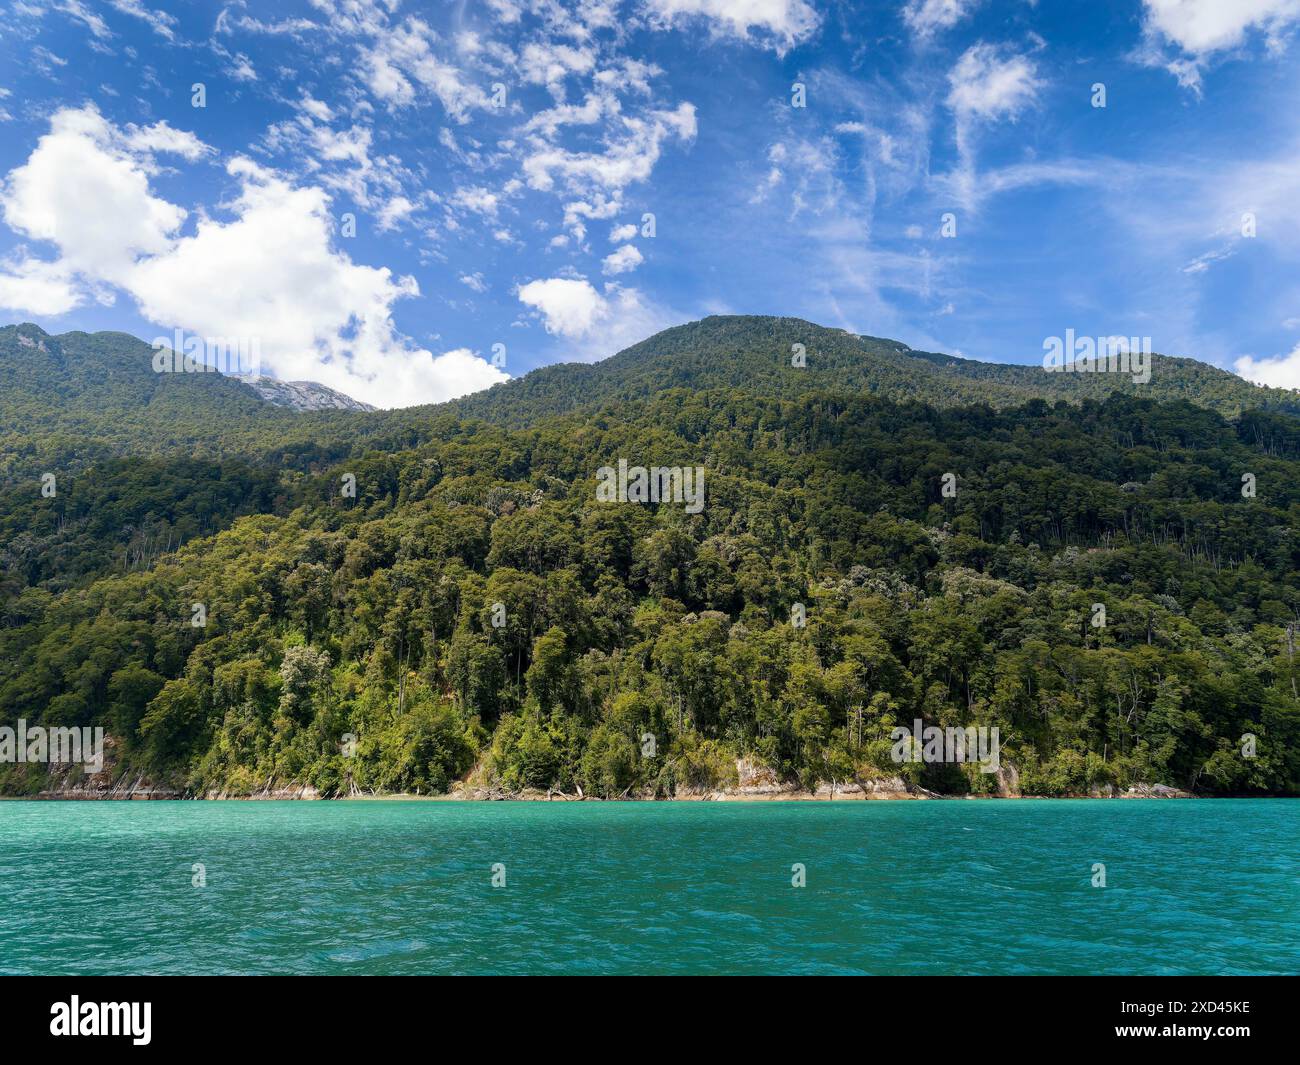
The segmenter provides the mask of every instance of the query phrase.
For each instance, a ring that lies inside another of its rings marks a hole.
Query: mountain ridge
[[[73,470],[127,455],[212,455],[275,462],[302,469],[368,450],[399,449],[430,438],[446,418],[480,420],[513,429],[537,425],[555,417],[629,410],[664,391],[743,393],[785,400],[803,395],[869,396],[896,403],[919,402],[938,409],[971,405],[1005,409],[1038,401],[1079,403],[1121,394],[1167,402],[1186,401],[1234,419],[1251,409],[1300,414],[1300,395],[1255,385],[1225,371],[1191,359],[1152,355],[1151,384],[1134,384],[1127,375],[1111,373],[1050,373],[1040,367],[980,362],[911,348],[900,341],[850,333],[792,317],[714,316],[661,331],[597,363],[559,363],[541,367],[492,388],[442,403],[378,411],[317,383],[262,380],[256,385],[217,373],[157,373],[150,344],[121,332],[51,334],[31,323],[0,328],[0,475],[26,477],[51,469]],[[804,366],[790,364],[802,349]]]
[[[448,409],[491,420],[503,415],[520,417],[511,404],[522,396],[530,420],[674,387],[738,387],[784,395],[814,391],[867,393],[897,400],[913,399],[939,406],[986,402],[998,408],[1040,399],[1076,401],[1123,392],[1159,399],[1186,399],[1232,417],[1249,408],[1300,410],[1300,392],[1257,385],[1226,370],[1192,358],[1153,354],[1150,385],[1134,383],[1126,374],[1051,373],[1033,364],[990,362],[912,348],[904,342],[820,325],[800,318],[757,315],[716,315],[670,327],[596,362],[551,363],[478,392],[440,403],[382,410],[319,383],[264,377],[254,383],[213,373],[175,375],[183,380],[216,378],[248,390],[271,406],[306,412],[337,410],[377,414]],[[77,355],[109,379],[122,369],[153,398],[169,375],[157,374],[137,360],[104,358],[106,344],[138,348],[137,357],[154,350],[141,339],[119,331],[49,333],[32,322],[0,327],[0,341],[15,336],[19,345],[53,355],[72,380],[78,380],[64,352],[71,340]],[[791,366],[795,344],[802,347],[806,365]],[[557,388],[570,393],[566,403],[555,400]],[[0,388],[0,410],[7,390]]]
[[[999,408],[1033,401],[1100,399],[1118,392],[1160,400],[1186,399],[1230,417],[1249,409],[1286,409],[1300,414],[1300,394],[1261,386],[1199,360],[1153,354],[1150,385],[1135,384],[1128,375],[1109,373],[1051,373],[1040,366],[985,362],[911,348],[902,341],[856,334],[790,317],[740,315],[709,317],[663,330],[597,363],[556,363],[451,402],[462,412],[511,425],[529,424],[534,420],[673,387],[733,387],[785,396],[817,391],[866,393],[897,401],[915,400],[941,407],[985,402]],[[806,366],[791,366],[795,344],[802,345]],[[718,360],[718,352],[729,352],[730,359]]]

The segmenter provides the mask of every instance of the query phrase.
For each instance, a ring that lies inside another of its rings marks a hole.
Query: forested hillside
[[[299,411],[273,405],[265,397],[292,393],[292,387],[266,378],[255,388],[215,373],[155,373],[151,345],[122,333],[50,335],[32,324],[0,328],[0,363],[7,371],[0,392],[0,473],[7,477],[80,469],[115,456],[139,455],[205,459],[245,458],[301,470],[375,450],[398,450],[430,441],[432,423],[447,412],[518,429],[561,414],[597,411],[611,404],[644,400],[668,388],[731,389],[773,398],[828,393],[920,401],[941,408],[980,402],[1000,409],[1037,399],[1076,402],[1118,393],[1156,400],[1182,399],[1232,417],[1252,408],[1300,412],[1300,398],[1293,392],[1261,387],[1204,363],[1155,355],[1148,384],[1119,373],[1048,373],[1040,366],[993,364],[916,351],[897,341],[856,336],[789,317],[713,317],[664,331],[600,363],[552,365],[453,403],[388,411],[326,409],[331,403],[356,403],[315,385],[318,409]],[[803,348],[804,366],[792,366],[794,346]]]
[[[0,506],[0,721],[104,725],[115,738],[121,766],[192,791],[256,791],[271,781],[309,783],[324,792],[444,790],[468,775],[506,792],[551,787],[609,797],[728,785],[742,756],[804,786],[899,774],[935,791],[988,792],[997,781],[975,767],[893,762],[889,730],[913,723],[996,727],[1025,794],[1063,795],[1156,782],[1218,795],[1300,791],[1300,702],[1289,630],[1300,616],[1300,422],[1284,410],[1240,410],[1251,397],[1283,407],[1287,399],[1197,363],[1158,362],[1149,392],[1048,403],[1118,378],[966,364],[783,319],[712,319],[660,335],[598,366],[549,369],[450,406],[386,413],[280,411],[217,380],[188,420],[161,395],[133,408],[124,390],[112,433],[92,420],[94,382],[84,384],[83,439],[104,444],[104,454],[69,444],[52,498],[23,459],[51,460],[68,423],[42,425],[39,372],[13,404],[26,421],[4,439],[11,472]],[[704,468],[705,506],[600,501],[598,470],[628,465]],[[0,766],[0,790],[24,793],[43,784],[33,766]],[[808,367],[790,366],[790,344],[807,343]],[[1156,403],[1160,387],[1197,397]]]
[[[792,318],[720,316],[668,329],[604,361],[590,365],[573,364],[542,368],[519,381],[497,386],[457,402],[459,411],[517,427],[555,414],[596,407],[610,400],[635,400],[669,387],[730,388],[777,397],[827,392],[926,402],[939,408],[981,402],[998,408],[1018,405],[1033,399],[1079,401],[1119,393],[1159,400],[1184,399],[1232,417],[1247,409],[1281,409],[1300,413],[1300,398],[1293,392],[1254,385],[1237,376],[1195,360],[1153,355],[1149,383],[1135,383],[1131,375],[1116,373],[1055,373],[1033,366],[988,363],[910,349],[898,341],[859,336]],[[802,356],[803,367],[791,366],[796,354]]]

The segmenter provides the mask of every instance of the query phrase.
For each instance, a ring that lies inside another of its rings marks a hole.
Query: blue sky
[[[314,379],[383,407],[446,399],[553,361],[602,358],[666,326],[715,313],[781,314],[991,361],[1037,362],[1051,336],[1149,336],[1155,351],[1194,356],[1273,384],[1300,388],[1300,84],[1296,40],[1300,0],[1118,0],[1114,3],[938,0],[867,4],[806,0],[483,0],[477,3],[317,0],[290,3],[115,0],[0,0],[0,321],[34,320],[50,331],[122,329],[146,338],[185,332],[258,339],[264,366],[285,379]]]

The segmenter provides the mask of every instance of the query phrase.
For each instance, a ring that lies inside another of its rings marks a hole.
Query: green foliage
[[[327,794],[448,791],[460,782],[512,792],[535,788],[613,798],[734,786],[741,756],[809,788],[885,775],[939,790],[990,793],[997,782],[974,768],[893,762],[890,732],[897,725],[996,726],[1025,793],[1063,796],[1157,782],[1226,795],[1300,792],[1300,694],[1289,630],[1300,618],[1300,438],[1288,399],[1197,364],[1157,361],[1149,400],[1105,375],[1049,375],[1024,367],[984,367],[782,319],[712,319],[658,336],[598,366],[554,368],[459,403],[479,421],[436,410],[306,415],[272,409],[234,384],[103,378],[113,338],[0,329],[0,348],[18,367],[1,403],[18,428],[1,439],[12,477],[0,508],[0,720],[103,726],[117,739],[118,767],[206,792],[252,793],[271,785],[310,784]],[[617,462],[706,467],[706,508],[598,503],[595,471]],[[58,460],[59,494],[46,500],[31,474]],[[39,784],[26,770],[4,770],[0,790],[27,793]],[[791,342],[808,345],[809,368],[789,367]],[[339,495],[342,473],[357,476],[356,499]],[[1257,476],[1257,497],[1240,494],[1244,471]],[[191,626],[192,603],[205,604],[207,626]],[[958,478],[955,499],[940,490],[947,472]]]

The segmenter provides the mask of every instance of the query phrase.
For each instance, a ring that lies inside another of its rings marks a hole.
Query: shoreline
[[[884,773],[819,784],[812,789],[778,779],[773,771],[746,758],[737,758],[734,775],[712,785],[699,784],[682,788],[669,797],[643,788],[635,791],[630,787],[617,797],[605,798],[586,794],[578,784],[571,793],[552,787],[507,791],[492,784],[480,766],[452,783],[448,792],[440,794],[364,792],[349,780],[345,793],[323,794],[313,785],[268,777],[258,791],[232,791],[220,786],[194,792],[183,786],[148,779],[143,772],[109,765],[94,774],[76,775],[72,766],[62,765],[47,776],[40,790],[24,795],[0,795],[0,800],[57,801],[251,801],[484,802],[774,802],[950,801],[996,799],[1196,798],[1190,792],[1161,783],[1139,782],[1122,789],[1112,784],[1089,786],[1087,791],[1062,795],[1022,794],[1019,771],[1007,764],[992,781],[995,789],[985,793],[939,793],[909,781],[903,776]]]
[[[77,790],[40,792],[32,795],[0,795],[0,802],[254,802],[279,801],[330,802],[532,803],[537,802],[577,803],[700,803],[707,802],[740,803],[851,803],[887,801],[989,801],[1026,800],[1043,801],[1177,799],[1195,799],[1203,797],[1164,785],[1121,792],[1053,795],[946,794],[920,791],[913,793],[814,792],[802,791],[764,792],[724,791],[694,793],[666,797],[630,796],[609,799],[555,792],[478,794],[471,795],[455,792],[437,795],[406,793],[361,794],[346,796],[323,796],[309,788],[278,790],[254,794],[227,794],[189,795],[175,792],[161,793],[154,790],[120,793]],[[1227,798],[1288,798],[1282,795],[1258,796],[1221,796]]]

